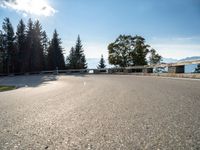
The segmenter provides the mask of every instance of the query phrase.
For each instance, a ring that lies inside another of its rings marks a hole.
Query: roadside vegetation
[[[108,48],[109,52],[109,57],[108,59],[110,64],[121,67],[137,66],[141,66],[149,64],[155,64],[160,63],[160,62],[162,59],[162,57],[157,53],[155,49],[151,48],[150,46],[145,43],[145,39],[143,37],[139,36],[124,35],[120,35],[113,43],[109,44]],[[149,59],[148,57],[149,54]]]
[[[30,18],[26,25],[21,19],[17,26],[17,30],[15,33],[11,22],[10,22],[9,18],[5,18],[2,25],[2,29],[0,29],[0,74],[20,73],[46,71],[50,70],[77,69],[87,69],[87,64],[82,43],[79,35],[74,47],[72,47],[68,56],[64,59],[64,50],[62,47],[62,42],[56,29],[54,30],[53,35],[51,39],[48,38],[46,32],[42,28],[42,26],[38,20],[33,22]],[[113,43],[109,44],[108,49],[108,59],[110,64],[121,67],[136,66],[140,66],[150,64],[155,64],[160,63],[162,58],[156,51],[156,50],[147,45],[145,40],[142,36],[120,35]],[[97,67],[101,69],[106,67],[104,59],[102,55],[99,63]]]
[[[8,86],[0,85],[0,92],[12,90],[16,89],[16,87],[14,86]]]
[[[36,72],[46,70],[51,70],[71,68],[76,69],[83,69],[87,68],[86,60],[85,57],[80,38],[78,35],[78,37],[76,45],[72,50],[70,54],[67,58],[67,66],[65,63],[64,50],[61,46],[62,42],[56,29],[54,30],[53,35],[51,39],[48,38],[46,32],[42,28],[42,26],[37,19],[34,23],[30,18],[26,26],[23,20],[20,20],[17,26],[17,30],[15,34],[11,21],[10,23],[10,18],[5,18],[2,25],[2,29],[0,29],[0,74],[21,73],[32,72]]]

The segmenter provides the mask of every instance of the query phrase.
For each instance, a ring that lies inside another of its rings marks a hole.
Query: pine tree
[[[67,64],[67,68],[69,69],[73,69],[76,68],[76,64],[75,51],[74,47],[72,47],[70,51],[69,55],[66,60]]]
[[[4,67],[4,54],[5,56],[4,49],[4,36],[1,30],[0,31],[0,73],[4,73],[4,69],[3,71]]]
[[[5,56],[6,54],[5,63],[5,67],[6,65],[5,72],[7,73],[14,72],[15,70],[16,58],[16,54],[17,56],[16,51],[14,41],[15,40],[14,31],[13,27],[9,19],[10,18],[5,18],[3,24],[2,28],[3,28],[5,39]]]
[[[49,40],[48,39],[45,31],[43,31],[42,34],[42,43],[44,58],[44,69],[47,70],[48,68],[48,62],[47,57],[48,59],[48,54]]]
[[[52,70],[59,69],[64,69],[65,67],[64,57],[63,54],[63,50],[61,46],[61,40],[58,36],[58,34],[56,30],[55,29],[53,36],[52,41],[51,39],[50,45],[48,51],[48,69]]]
[[[20,68],[18,69],[20,73],[21,72],[25,72],[25,68],[26,54],[26,41],[25,28],[26,28],[24,23],[23,20],[20,20],[20,21],[17,27],[16,37],[16,41],[18,53],[18,65]]]
[[[44,69],[44,56],[43,52],[42,39],[42,28],[38,20],[34,23],[33,30],[33,45],[32,49],[33,53],[32,56],[33,60],[33,64],[32,65],[33,71],[40,71]]]
[[[100,69],[104,69],[106,67],[104,57],[103,59],[103,55],[101,55],[101,58],[97,68]]]
[[[75,48],[75,59],[76,65],[74,69],[86,69],[87,67],[86,59],[84,53],[83,47],[80,39],[80,36],[78,36]]]
[[[33,60],[32,56],[34,52],[33,51],[33,45],[34,47],[33,42],[34,42],[33,39],[33,33],[34,35],[33,31],[34,33],[33,28],[33,23],[31,19],[29,19],[28,22],[26,33],[26,51],[25,56],[26,54],[25,63],[25,71],[28,72],[32,72],[33,70]]]

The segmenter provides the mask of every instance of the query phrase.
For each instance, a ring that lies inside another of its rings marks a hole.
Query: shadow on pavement
[[[18,87],[18,88],[23,87],[36,87],[40,86],[44,84],[49,84],[49,81],[56,81],[58,78],[58,76],[54,75],[29,75],[25,76],[20,76],[4,77],[0,77],[0,85],[12,85]]]

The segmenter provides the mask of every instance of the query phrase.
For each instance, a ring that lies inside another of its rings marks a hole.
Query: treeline
[[[67,58],[67,64],[65,64],[65,59],[63,53],[63,49],[61,45],[61,40],[56,30],[54,30],[53,36],[50,41],[46,33],[42,28],[42,26],[38,20],[34,22],[29,18],[27,25],[21,19],[18,24],[16,33],[15,34],[14,29],[9,19],[10,18],[5,18],[2,25],[2,29],[0,29],[0,74],[18,73],[35,72],[46,70],[67,69],[67,68],[80,69],[87,68],[86,60],[83,49],[81,43],[80,37],[78,37],[76,45],[71,51],[70,55]]]
[[[70,52],[65,61],[63,51],[64,51],[61,45],[61,40],[56,30],[54,30],[51,40],[49,40],[46,33],[42,28],[42,26],[38,20],[33,22],[30,18],[26,25],[21,19],[18,24],[15,33],[9,18],[5,18],[2,25],[2,29],[0,29],[0,74],[19,73],[33,72],[37,72],[45,70],[80,69],[86,69],[87,65],[81,40],[79,35],[74,47],[71,48]],[[110,64],[121,67],[136,66],[151,64],[156,64],[160,62],[162,58],[155,50],[145,43],[145,39],[140,36],[121,35],[112,43],[108,45],[109,55],[108,59]],[[102,55],[99,63],[98,68],[105,68],[105,61]],[[149,58],[146,57],[149,56]]]
[[[109,57],[108,59],[110,64],[112,64],[116,66],[124,67],[133,66],[141,66],[149,64],[155,64],[160,63],[160,62],[162,58],[156,51],[156,50],[150,47],[150,46],[145,43],[145,39],[143,37],[139,36],[124,35],[120,35],[113,43],[109,44],[108,48],[109,52]],[[149,59],[148,57],[149,55]]]

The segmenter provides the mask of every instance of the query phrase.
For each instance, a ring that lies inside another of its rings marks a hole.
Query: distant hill
[[[200,56],[192,56],[194,57],[189,57],[182,59],[181,58],[178,62],[190,61],[195,60],[200,60]]]
[[[189,57],[178,60],[179,59],[167,58],[163,58],[163,61],[161,62],[166,63],[171,63],[182,62],[196,60],[200,60],[200,56],[192,56],[194,57]]]

